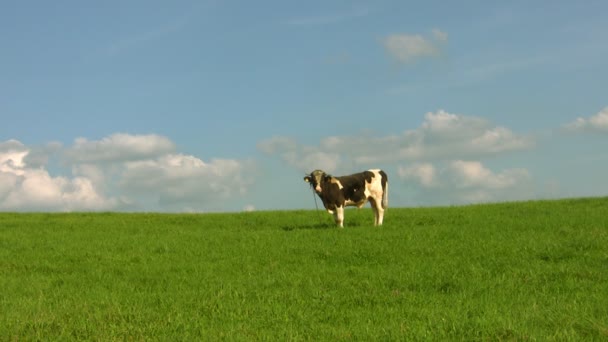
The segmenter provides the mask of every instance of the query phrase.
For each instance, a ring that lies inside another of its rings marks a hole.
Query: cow
[[[333,214],[336,223],[339,228],[343,228],[344,214],[344,206],[350,206],[363,207],[367,201],[369,201],[375,214],[374,226],[382,225],[383,221],[384,212],[388,205],[388,178],[385,172],[379,169],[372,169],[365,171],[345,176],[334,177],[321,170],[316,170],[304,177],[304,181],[308,182],[322,201],[328,213]]]

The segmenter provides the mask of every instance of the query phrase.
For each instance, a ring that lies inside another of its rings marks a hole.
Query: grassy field
[[[596,198],[435,208],[389,208],[382,228],[373,227],[372,209],[346,210],[344,230],[334,229],[331,216],[322,212],[321,221],[315,211],[295,211],[218,214],[124,214],[114,213],[30,214],[0,213],[0,341],[40,340],[288,340],[608,340],[608,198]]]

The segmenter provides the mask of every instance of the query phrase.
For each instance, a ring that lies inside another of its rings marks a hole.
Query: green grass
[[[321,223],[315,211],[293,211],[222,214],[124,214],[114,213],[30,214],[0,213],[0,341],[42,340],[368,340],[608,340],[608,198],[597,198],[434,208],[389,208],[382,228],[373,227],[372,209],[346,210],[344,230],[334,228],[331,216],[322,212]]]

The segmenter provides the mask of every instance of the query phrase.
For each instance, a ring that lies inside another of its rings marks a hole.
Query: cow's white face
[[[320,170],[316,170],[312,172],[311,173],[311,174],[303,178],[306,182],[310,183],[317,193],[321,194],[323,189],[322,189],[321,185],[323,181],[327,178],[331,177],[324,172],[325,171]]]

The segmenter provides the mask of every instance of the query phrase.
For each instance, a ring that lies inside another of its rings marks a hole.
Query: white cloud
[[[400,167],[398,176],[404,181],[417,187],[417,199],[424,204],[460,204],[523,199],[532,197],[532,182],[530,174],[526,169],[520,168],[507,169],[500,172],[494,172],[486,167],[480,161],[472,161],[457,160],[448,162],[439,168],[431,164],[419,164],[408,167]]]
[[[486,119],[449,113],[443,110],[440,110],[435,113],[429,112],[425,114],[425,121],[418,130],[405,133],[418,140],[424,141],[430,145],[437,143],[454,143],[457,148],[475,153],[484,154],[498,153],[510,150],[526,149],[532,145],[531,139],[523,136],[518,136],[508,129],[500,126],[493,126]]]
[[[443,44],[447,42],[448,34],[438,29],[434,29],[431,36],[427,37],[417,34],[392,34],[383,39],[382,43],[387,53],[397,61],[401,63],[410,63],[417,59],[427,57],[435,57],[440,55]]]
[[[434,166],[430,163],[416,163],[411,166],[405,167],[402,166],[398,168],[398,174],[402,179],[409,180],[413,180],[419,183],[425,187],[432,187],[437,185],[437,172]]]
[[[23,144],[16,140],[8,140],[0,143],[0,172],[21,172],[20,169],[24,167],[24,159],[28,152],[27,148]]]
[[[437,41],[444,42],[448,40],[448,34],[438,29],[433,29],[432,32],[433,36]]]
[[[573,122],[566,125],[565,126],[566,129],[574,132],[593,132],[608,133],[608,106],[596,114],[592,116],[587,118],[579,117]]]
[[[466,161],[458,160],[450,163],[449,167],[447,170],[453,177],[452,181],[458,188],[472,188],[497,189],[503,189],[511,187],[515,185],[520,181],[529,177],[527,170],[523,169],[509,169],[497,174],[485,167],[478,161]]]
[[[294,139],[287,137],[272,137],[274,138],[267,139],[257,144],[257,148],[263,152],[268,154],[281,153],[288,151],[294,150],[298,148],[297,143]]]
[[[175,151],[175,144],[167,138],[162,136],[152,134],[148,135],[133,135],[120,133],[114,134],[97,141],[90,141],[85,138],[80,138],[76,139],[74,145],[65,151],[66,156],[73,161],[78,163],[115,162],[152,158]]]
[[[377,137],[366,134],[355,136],[333,136],[322,139],[318,146],[305,146],[288,137],[276,137],[259,143],[258,148],[266,154],[279,156],[291,166],[301,171],[309,171],[318,167],[331,173],[345,165],[349,167],[360,165],[366,167],[373,167],[380,163],[391,163],[405,160],[417,162],[460,159],[476,159],[487,156],[493,156],[512,151],[525,150],[535,146],[532,138],[514,133],[507,128],[494,125],[483,118],[454,114],[439,109],[436,113],[430,112],[425,114],[423,123],[417,129],[407,130],[401,134]]]
[[[368,163],[403,160],[437,160],[459,158],[477,158],[512,151],[530,149],[534,144],[532,138],[516,134],[504,127],[494,126],[488,121],[482,118],[453,114],[441,110],[435,113],[430,112],[425,114],[425,120],[418,129],[405,131],[402,135],[379,141],[382,145],[373,146],[380,149],[384,145],[384,149],[392,152],[381,155],[368,153],[358,159],[360,163]]]
[[[4,203],[6,197],[12,193],[13,189],[15,189],[16,185],[19,180],[19,175],[11,172],[0,171],[0,203]]]
[[[216,159],[206,163],[194,156],[173,153],[175,146],[168,138],[156,135],[139,135],[115,134],[97,141],[91,141],[82,138],[75,141],[74,145],[64,148],[54,143],[42,149],[28,147],[15,139],[0,143],[0,210],[31,211],[77,211],[118,210],[205,211],[209,208],[220,209],[222,201],[244,194],[251,183],[249,172],[253,166],[253,162],[224,159]],[[68,166],[64,174],[52,175],[46,167],[50,155],[40,151],[51,151],[53,156],[59,157],[62,165]],[[37,157],[28,159],[33,151],[38,151]]]
[[[97,192],[89,179],[80,177],[69,179],[65,177],[53,177],[44,168],[31,168],[24,161],[29,152],[24,145],[19,142],[13,140],[2,144],[3,148],[0,148],[0,210],[14,210],[18,211],[25,210],[63,211],[70,210],[110,210],[117,204],[116,200],[105,198]],[[12,149],[4,148],[8,145],[12,145]],[[21,152],[15,152],[16,147]]]
[[[245,176],[247,163],[234,160],[217,159],[207,163],[196,157],[182,154],[168,154],[153,160],[145,160],[126,163],[126,167],[121,176],[119,184],[124,193],[134,196],[157,197],[159,202],[163,205],[171,207],[185,203],[201,205],[223,200],[246,193],[247,188],[252,182]]]
[[[287,164],[302,172],[309,172],[315,169],[322,169],[330,173],[335,171],[340,163],[341,159],[339,153],[329,152],[325,152],[320,149],[315,147],[299,145],[294,139],[287,137],[275,137],[259,142],[257,146],[259,150],[269,155],[276,154],[280,156]]]
[[[76,164],[72,166],[72,173],[74,176],[78,176],[86,178],[90,180],[94,184],[96,184],[101,187],[105,182],[108,176],[107,174],[107,170],[105,171],[100,167],[93,164]]]
[[[28,152],[23,161],[31,168],[44,168],[48,163],[50,158],[62,149],[62,144],[58,142],[50,142],[43,146],[28,147]]]

